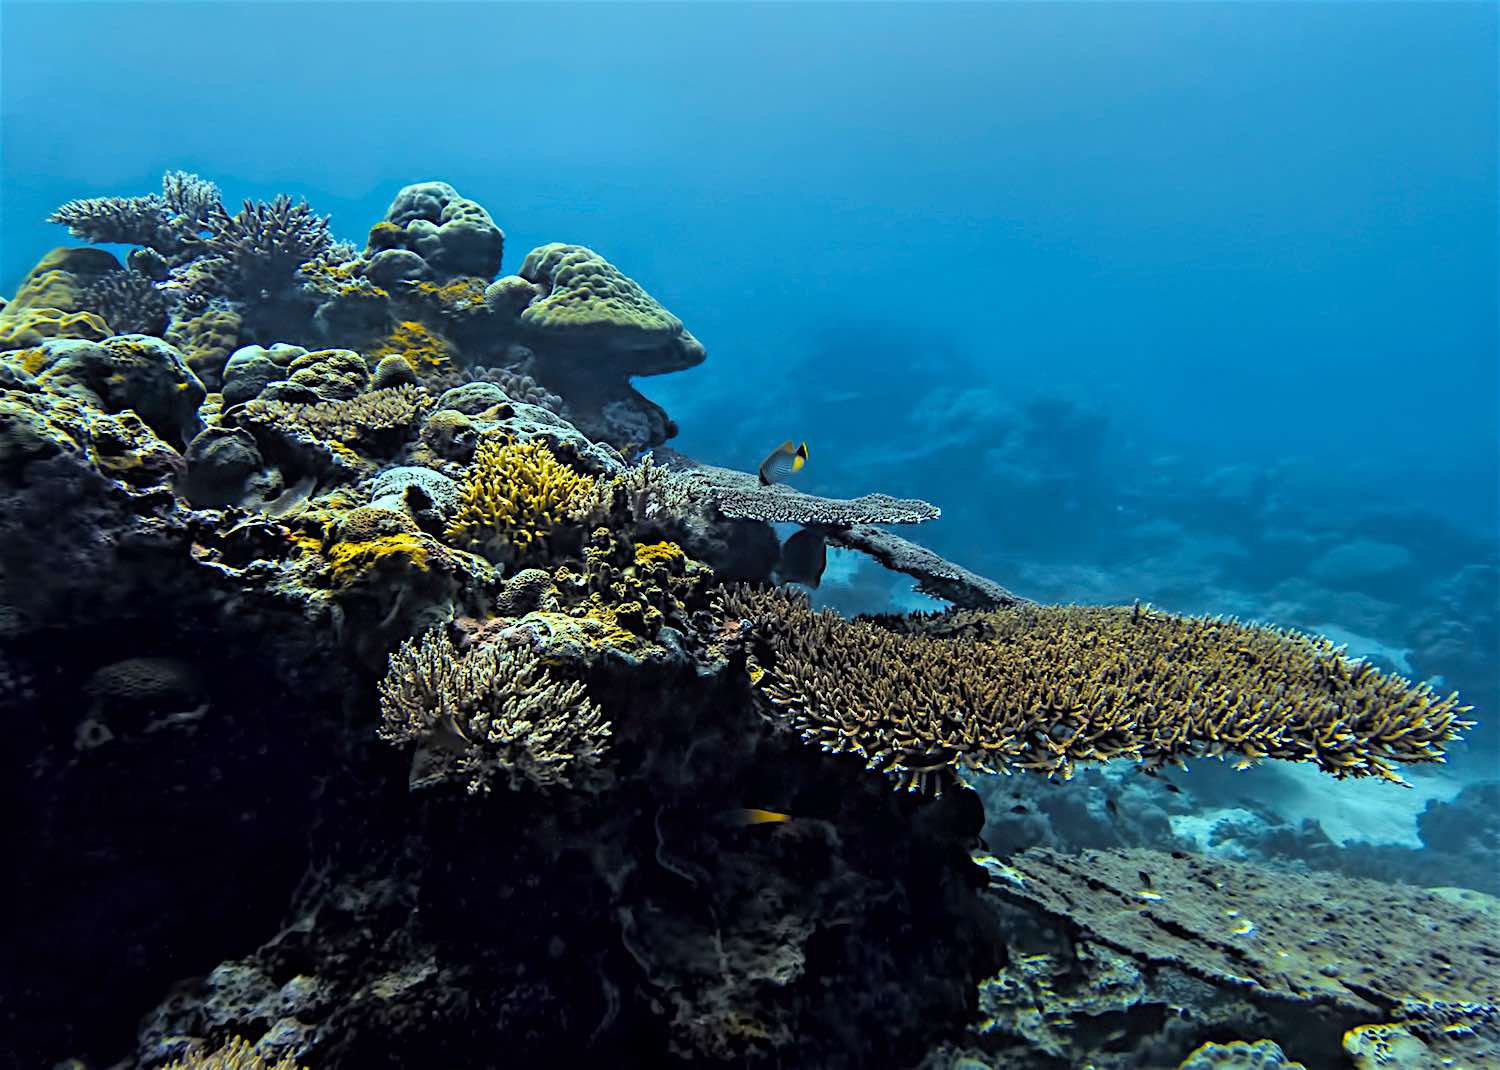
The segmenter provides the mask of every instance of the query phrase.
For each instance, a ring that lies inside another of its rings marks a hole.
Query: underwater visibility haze
[[[0,7],[0,683],[12,896],[0,953],[0,1058],[15,1068],[259,1070],[541,1066],[1129,1070],[1500,1067],[1500,187],[1497,181],[1500,9],[1490,3],[2,3]]]

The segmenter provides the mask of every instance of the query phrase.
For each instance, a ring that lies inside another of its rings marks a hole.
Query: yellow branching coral
[[[423,744],[428,772],[439,777],[455,776],[466,781],[470,792],[487,792],[496,774],[506,775],[512,788],[561,785],[578,786],[597,765],[608,744],[611,728],[596,704],[589,700],[581,683],[556,679],[527,644],[491,643],[461,655],[441,628],[427,632],[417,644],[408,640],[391,656],[389,672],[379,686],[382,721],[379,738],[398,745],[413,742]]]
[[[1070,777],[1076,762],[1127,759],[1157,766],[1203,755],[1236,756],[1245,764],[1264,758],[1311,762],[1338,778],[1376,776],[1402,784],[1393,763],[1443,762],[1443,746],[1470,725],[1455,694],[1442,698],[1427,687],[1346,658],[1328,640],[1217,618],[1182,617],[1137,607],[1026,606],[990,611],[976,636],[946,640],[812,611],[805,600],[782,592],[741,589],[726,593],[719,607],[725,618],[751,620],[768,645],[760,688],[804,737],[831,752],[853,752],[912,791],[936,783],[953,766],[992,772],[1008,766]]]
[[[454,545],[475,551],[498,563],[544,554],[549,537],[567,524],[576,502],[592,493],[595,481],[560,462],[543,441],[515,443],[500,435],[486,435],[479,443],[460,494],[459,506],[445,534]]]
[[[237,1035],[231,1038],[219,1048],[209,1053],[194,1053],[166,1065],[162,1070],[299,1070],[298,1064],[289,1056],[273,1062],[256,1053],[252,1044]]]
[[[446,340],[418,321],[400,321],[367,357],[372,365],[389,356],[401,356],[419,373],[436,369],[448,364],[452,355],[452,348]]]

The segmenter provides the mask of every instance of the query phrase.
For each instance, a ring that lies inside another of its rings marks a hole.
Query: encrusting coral
[[[420,643],[404,642],[390,660],[390,671],[380,685],[381,738],[394,744],[418,743],[424,746],[426,775],[455,777],[466,782],[470,793],[488,791],[496,775],[505,775],[514,789],[527,783],[541,788],[583,783],[606,749],[611,727],[580,683],[558,680],[525,646],[496,642],[460,654],[443,632],[435,629],[422,637]]]
[[[1328,640],[1217,618],[1180,617],[1141,607],[1021,606],[986,613],[984,638],[948,640],[895,632],[872,622],[847,621],[830,611],[815,612],[797,595],[740,588],[722,597],[723,617],[756,621],[770,649],[760,685],[773,705],[804,738],[833,753],[853,752],[912,791],[940,784],[949,770],[1025,769],[1069,777],[1078,761],[1134,760],[1152,767],[1205,755],[1312,762],[1337,778],[1378,776],[1402,784],[1393,764],[1443,761],[1443,747],[1470,725],[1458,700],[1344,657]]]
[[[517,443],[497,434],[481,438],[461,491],[458,509],[447,529],[446,538],[462,548],[474,550],[496,562],[517,561],[543,549],[551,536],[566,526],[575,503],[592,493],[594,478],[578,473],[558,460],[543,441]]]

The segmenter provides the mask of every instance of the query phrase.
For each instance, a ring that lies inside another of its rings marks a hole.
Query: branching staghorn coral
[[[803,738],[833,753],[853,752],[909,790],[937,787],[955,767],[992,772],[1014,767],[1069,777],[1078,761],[1134,760],[1153,767],[1203,755],[1236,756],[1246,765],[1262,758],[1312,762],[1337,778],[1375,776],[1401,784],[1393,763],[1443,762],[1443,747],[1470,725],[1455,694],[1442,699],[1429,688],[1345,657],[1328,640],[1219,618],[1180,617],[1142,607],[1016,606],[984,613],[982,638],[936,639],[811,610],[805,600],[778,590],[761,591],[741,587],[720,596],[720,614],[728,620],[750,620],[768,648],[763,674],[753,669],[766,696]]]
[[[128,197],[102,197],[71,200],[49,215],[48,221],[66,226],[74,236],[96,243],[134,244],[148,248],[170,258],[180,253],[215,217],[224,217],[218,186],[189,172],[173,171],[164,175],[162,193]]]
[[[245,201],[242,210],[232,216],[218,207],[207,221],[208,236],[191,242],[208,276],[222,285],[252,299],[263,292],[275,294],[291,286],[305,263],[328,258],[334,246],[326,217],[317,216],[305,201],[294,203],[289,195],[279,194],[270,203]]]
[[[212,219],[223,214],[221,193],[216,183],[189,172],[174,169],[163,176],[162,198],[172,218],[173,225],[179,229],[195,233],[208,227]]]
[[[460,495],[459,507],[445,534],[452,544],[481,553],[495,562],[513,561],[545,551],[550,535],[567,525],[578,503],[589,498],[596,480],[573,470],[558,460],[542,440],[516,444],[503,435],[490,434],[480,440]]]
[[[160,335],[166,328],[168,312],[165,296],[145,274],[133,269],[107,272],[81,285],[79,302],[81,306],[102,316],[117,334],[147,334]]]
[[[465,780],[471,793],[488,792],[497,773],[507,775],[511,787],[578,786],[597,765],[606,748],[612,728],[578,682],[557,680],[528,646],[494,642],[460,654],[441,628],[428,631],[418,644],[408,640],[391,656],[389,672],[378,687],[382,714],[381,739],[399,745],[414,742],[426,744],[433,771]]]
[[[47,221],[65,226],[73,236],[95,243],[144,245],[165,252],[174,251],[177,244],[168,226],[169,220],[167,204],[159,195],[149,194],[144,196],[83,198],[69,201],[52,212]]]
[[[701,511],[690,487],[675,478],[673,471],[647,455],[642,460],[606,479],[597,479],[590,493],[575,503],[573,518],[586,525],[595,526],[606,522],[629,523],[637,532],[650,528],[667,529]]]

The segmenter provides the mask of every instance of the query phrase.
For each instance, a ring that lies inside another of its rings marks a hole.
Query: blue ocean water
[[[842,3],[85,3],[4,1],[0,14],[0,293],[8,295],[45,251],[72,241],[45,217],[67,199],[152,192],[173,168],[217,181],[229,206],[286,191],[332,217],[333,232],[360,245],[403,185],[441,179],[486,207],[506,234],[502,275],[547,241],[596,248],[681,318],[709,353],[698,368],[634,382],[680,425],[672,446],[703,461],[750,471],[784,439],[810,444],[799,488],[839,497],[879,491],[934,500],[945,513],[911,537],[1039,601],[1149,602],[1172,611],[1225,614],[1323,633],[1384,668],[1463,692],[1481,721],[1445,771],[1417,776],[1404,798],[1264,768],[1231,783],[1216,768],[1193,772],[1201,803],[1222,817],[1247,800],[1291,825],[1315,816],[1334,843],[1420,850],[1419,814],[1500,773],[1500,92],[1500,9],[1489,3],[846,4]],[[835,551],[816,599],[848,613],[936,607],[867,561]],[[1210,844],[1233,836],[1178,813],[1172,832]]]

